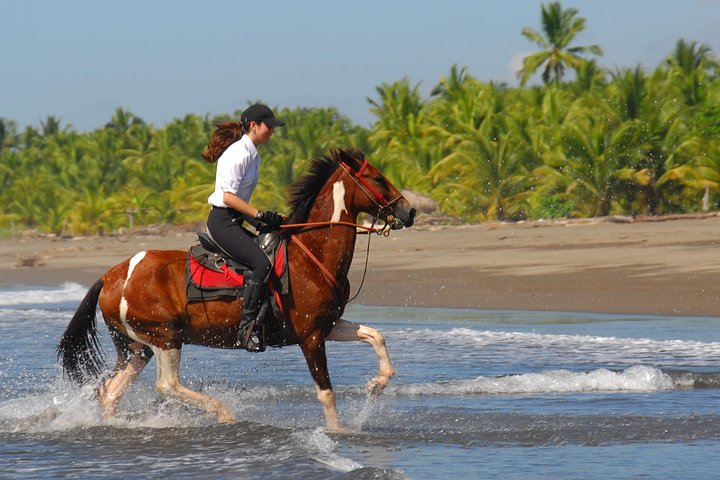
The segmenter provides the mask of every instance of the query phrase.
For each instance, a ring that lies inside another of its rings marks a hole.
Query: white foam
[[[634,366],[620,372],[615,372],[605,369],[599,369],[588,372],[573,372],[566,370],[558,370],[499,377],[487,377],[481,376],[473,379],[411,385],[396,385],[394,390],[399,394],[410,395],[459,395],[482,394],[528,394],[606,392],[647,392],[667,390],[674,388],[673,380],[666,374],[656,368],[645,366]]]
[[[102,420],[99,405],[94,395],[95,385],[88,385],[78,390],[63,381],[59,381],[46,392],[27,395],[12,399],[0,401],[0,430],[5,429],[16,431],[62,431],[91,426],[119,426],[127,428],[160,428],[205,426],[217,424],[215,418],[209,415],[198,415],[197,410],[189,407],[174,399],[158,398],[152,385],[138,382],[124,397],[118,415],[108,420]]]
[[[292,435],[297,437],[301,446],[308,451],[309,455],[315,460],[329,467],[334,470],[342,472],[349,472],[363,467],[363,465],[351,459],[339,455],[333,452],[337,447],[337,443],[319,428],[312,431],[296,432]]]
[[[51,391],[12,399],[0,402],[0,421],[12,425],[14,430],[51,431],[64,430],[72,428],[92,426],[100,424],[100,417],[99,408],[96,401],[92,400],[92,388],[85,388],[80,391],[74,391],[67,385],[62,387],[56,384]]]
[[[447,332],[440,332],[433,330],[406,330],[400,334],[409,340],[441,342],[451,345],[460,345],[472,349],[474,355],[494,357],[499,353],[512,355],[515,359],[528,363],[541,363],[549,357],[559,357],[567,364],[591,362],[597,364],[650,364],[660,366],[673,366],[680,363],[684,366],[712,366],[720,363],[720,342],[703,342],[687,340],[657,340],[645,338],[624,338],[581,335],[543,334],[519,332],[480,331],[468,328],[455,328]]]
[[[62,284],[58,287],[52,288],[36,288],[20,290],[10,290],[0,291],[0,306],[15,306],[37,304],[52,304],[82,300],[87,292],[87,288],[77,283],[68,282]]]
[[[7,308],[2,308],[0,311],[0,328],[15,326],[19,328],[26,327],[34,323],[39,323],[46,324],[49,322],[56,322],[65,325],[69,319],[67,311],[63,311],[38,308],[19,309]]]

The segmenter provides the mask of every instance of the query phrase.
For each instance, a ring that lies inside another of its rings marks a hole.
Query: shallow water
[[[104,423],[88,391],[76,391],[62,380],[53,349],[87,287],[68,283],[56,288],[19,287],[0,290],[0,477],[5,478],[328,478],[588,478],[711,478],[719,476],[720,418],[720,323],[717,318],[699,318],[434,309],[384,308],[350,305],[344,318],[378,327],[384,332],[398,374],[381,398],[370,399],[363,385],[376,373],[377,362],[370,347],[360,343],[328,343],[328,357],[342,420],[349,426],[347,434],[326,433],[323,418],[307,368],[298,347],[276,349],[260,354],[188,346],[183,350],[182,379],[188,386],[221,399],[240,420],[234,425],[217,425],[214,419],[195,409],[157,396],[153,387],[154,361],[122,400],[117,419]],[[112,353],[104,325],[100,322],[107,357]]]

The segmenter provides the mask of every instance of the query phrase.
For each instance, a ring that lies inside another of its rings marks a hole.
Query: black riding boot
[[[265,284],[246,277],[244,285],[242,318],[238,333],[238,346],[252,352],[261,352],[263,349],[259,342],[252,338],[252,332],[254,324],[257,319],[260,308],[264,299]]]

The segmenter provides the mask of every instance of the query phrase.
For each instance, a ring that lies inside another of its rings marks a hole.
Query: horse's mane
[[[364,160],[364,154],[358,150],[350,149],[342,150],[332,149],[329,156],[320,156],[312,160],[305,175],[297,178],[289,187],[290,197],[289,201],[291,212],[287,223],[302,223],[306,221],[309,215],[309,211],[321,189],[343,161],[349,162],[353,160]],[[354,164],[351,168],[357,168]]]

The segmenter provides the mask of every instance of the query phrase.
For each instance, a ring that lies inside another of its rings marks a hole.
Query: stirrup
[[[238,346],[250,352],[258,353],[264,351],[264,350],[258,342],[251,336],[244,340],[238,341]]]
[[[265,337],[265,325],[257,325],[261,322],[256,321],[254,324],[248,326],[246,331],[241,335],[239,335],[235,345],[248,351],[256,353],[263,352],[266,350]],[[259,328],[256,330],[256,326]]]

